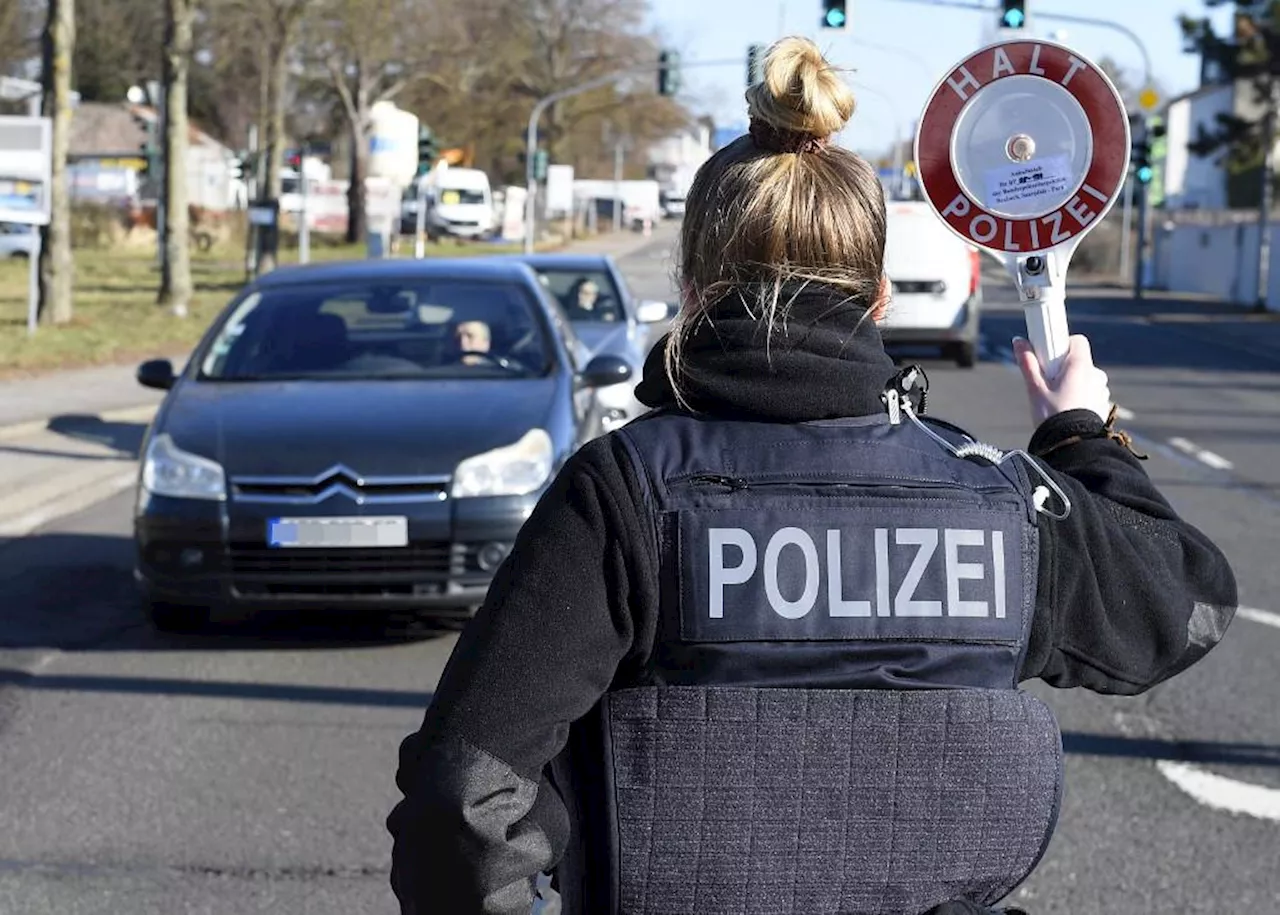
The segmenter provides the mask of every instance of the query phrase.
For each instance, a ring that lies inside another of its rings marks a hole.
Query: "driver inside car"
[[[482,364],[488,361],[482,356],[474,354],[486,353],[490,352],[492,336],[490,327],[486,322],[477,320],[470,320],[459,323],[454,330],[454,336],[457,351],[463,364],[471,365]]]

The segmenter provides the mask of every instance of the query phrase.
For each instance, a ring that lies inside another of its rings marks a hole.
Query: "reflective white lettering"
[[[1062,231],[1062,213],[1060,210],[1051,213],[1039,220],[1046,224],[1052,223],[1052,231],[1050,243],[1054,245],[1061,243],[1071,237],[1071,233]]]
[[[994,564],[995,618],[1004,619],[1006,615],[1005,594],[1005,562],[1003,532],[995,529],[992,533],[992,547]]]
[[[843,595],[841,548],[841,530],[827,530],[828,590],[828,612],[831,617],[871,617],[870,600],[844,600]]]
[[[961,563],[958,555],[960,546],[979,547],[984,545],[984,532],[980,530],[960,529],[946,529],[944,533],[945,559],[947,582],[947,616],[952,617],[988,617],[988,605],[986,601],[966,601],[960,599],[960,581],[965,580],[981,580],[984,576],[984,565],[980,563]]]
[[[803,529],[792,527],[779,529],[771,538],[766,548],[764,559],[764,576],[766,595],[771,606],[778,615],[787,619],[800,619],[809,613],[817,600],[820,576],[818,555],[814,542]],[[794,600],[788,600],[781,594],[778,580],[779,560],[782,549],[789,545],[800,547],[805,563],[805,583],[800,597]]]
[[[912,528],[905,528],[896,530],[896,544],[901,545],[914,545],[920,547],[895,597],[894,606],[894,615],[900,617],[940,617],[942,613],[942,601],[918,601],[913,599],[917,587],[936,549],[938,542],[938,531],[934,529]]]
[[[961,100],[967,100],[968,96],[965,91],[966,87],[970,87],[974,90],[981,88],[981,85],[975,77],[963,66],[955,73],[963,75],[963,79],[957,81],[955,75],[946,82],[957,94]]]
[[[724,620],[726,597],[745,610],[734,615],[740,624],[757,609],[767,614],[765,602],[779,619],[797,621],[817,612],[827,619],[924,618],[989,619],[1004,619],[1007,611],[1005,538],[1002,531],[964,528],[875,528],[873,532],[825,528],[811,531],[798,527],[785,527],[772,532],[762,552],[758,545],[764,534],[735,527],[708,529],[708,619]],[[746,585],[744,589],[726,596],[727,587]],[[990,553],[985,549],[990,535]],[[825,534],[825,562],[822,546]]]
[[[1069,70],[1061,80],[1061,85],[1066,87],[1077,72],[1085,67],[1086,63],[1071,55],[1070,59],[1071,63]]]
[[[1010,220],[1005,222],[1005,235],[1004,246],[1006,250],[1021,250],[1021,246],[1015,243],[1013,239],[1013,224]]]
[[[970,212],[971,206],[970,202],[967,196],[963,194],[959,194],[942,212],[942,217],[953,216],[965,217]]]
[[[1065,210],[1073,216],[1082,227],[1087,225],[1097,214],[1088,207],[1077,194],[1065,205]]]
[[[1081,190],[1098,200],[1106,204],[1109,198],[1104,194],[1087,183],[1082,185]]]
[[[877,617],[889,617],[891,613],[889,601],[889,569],[888,546],[888,530],[884,528],[877,528],[875,532],[875,548],[877,596]]]
[[[1027,224],[1029,225],[1032,241],[1032,249],[1036,250],[1040,248],[1040,243],[1038,235],[1038,227],[1035,221],[1031,221]]]
[[[709,564],[710,574],[709,617],[718,619],[723,617],[723,594],[725,585],[744,584],[754,573],[757,561],[757,550],[754,540],[746,530],[739,528],[710,528],[709,533]],[[741,551],[742,559],[738,565],[731,567],[725,565],[725,546],[735,546]]]
[[[1045,76],[1046,72],[1039,64],[1041,49],[1040,44],[1033,46],[1032,58],[1030,62],[1029,73],[1033,75]]]
[[[1001,48],[997,48],[994,54],[993,61],[992,80],[997,79],[1004,75],[1014,74],[1016,72],[1006,52]]]
[[[998,225],[994,217],[984,213],[977,216],[970,222],[970,233],[972,238],[980,243],[984,243],[988,242],[995,237],[998,231]],[[989,231],[979,229],[979,223],[989,226]]]

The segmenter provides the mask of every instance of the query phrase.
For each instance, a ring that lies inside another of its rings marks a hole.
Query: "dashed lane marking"
[[[1280,629],[1280,614],[1269,611],[1248,607],[1239,607],[1237,611],[1237,615],[1257,623]]]
[[[1190,455],[1206,465],[1219,470],[1231,470],[1234,466],[1230,461],[1213,452],[1201,448],[1194,443],[1184,438],[1176,437],[1169,439],[1169,444],[1186,454]]]
[[[1280,822],[1280,790],[1239,781],[1205,771],[1194,765],[1175,761],[1160,760],[1155,763],[1158,771],[1178,788],[1198,802],[1213,809],[1235,814],[1252,816],[1256,818]]]
[[[1234,779],[1207,771],[1194,764],[1171,760],[1157,760],[1156,765],[1157,771],[1177,788],[1197,802],[1212,809],[1237,815],[1244,815],[1280,823],[1280,790]],[[1280,614],[1252,607],[1239,607],[1237,616],[1280,629]]]

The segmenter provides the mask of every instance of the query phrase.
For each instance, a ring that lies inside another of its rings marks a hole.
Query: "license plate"
[[[403,547],[408,545],[407,518],[402,516],[384,516],[380,517],[294,518],[280,518],[270,519],[267,526],[267,541],[269,546],[280,548],[372,548]]]

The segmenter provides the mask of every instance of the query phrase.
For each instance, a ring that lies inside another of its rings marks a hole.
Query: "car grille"
[[[273,548],[260,545],[236,544],[229,549],[232,586],[240,597],[258,599],[416,597],[443,594],[453,585],[484,585],[491,575],[480,570],[476,560],[478,544],[423,542],[400,548],[325,549],[321,548]]]
[[[236,501],[285,504],[315,504],[339,493],[345,494],[360,504],[395,502],[441,501],[447,498],[450,479],[447,475],[400,477],[363,477],[345,467],[339,465],[313,477],[240,476],[232,479],[232,494]]]
[[[230,552],[232,572],[236,575],[283,577],[326,575],[345,575],[372,576],[390,574],[445,576],[463,571],[466,559],[466,547],[445,542],[416,544],[403,548],[337,549],[308,548],[288,549],[252,546],[233,546]]]

